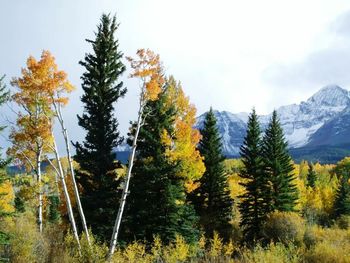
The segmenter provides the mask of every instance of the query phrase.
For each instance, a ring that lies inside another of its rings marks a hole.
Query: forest
[[[196,129],[196,109],[184,92],[180,81],[165,71],[159,55],[148,49],[138,49],[133,57],[124,57],[117,38],[118,24],[116,16],[103,14],[98,22],[94,40],[86,40],[92,49],[79,63],[84,71],[81,78],[83,112],[76,120],[85,133],[84,141],[72,142],[62,113],[70,100],[70,95],[76,88],[70,83],[68,74],[59,67],[50,51],[44,50],[39,59],[29,56],[19,76],[12,77],[11,89],[4,84],[4,76],[0,80],[0,105],[15,105],[11,109],[17,119],[0,129],[10,129],[9,146],[0,162],[0,262],[197,262],[350,262],[350,156],[335,164],[312,163],[304,160],[297,163],[291,158],[277,112],[273,111],[267,130],[262,130],[255,108],[249,115],[247,132],[238,159],[227,159],[223,156],[220,137],[213,109],[208,109],[202,130]],[[116,105],[130,89],[138,89],[138,118],[131,121],[128,135],[125,139],[119,131],[115,110]],[[126,142],[131,149],[127,165],[120,163],[115,148]],[[128,67],[131,71],[129,77],[138,80],[139,86],[125,87],[121,79]],[[12,166],[18,166],[17,173],[10,172]],[[58,138],[62,138],[65,145],[57,145]]]

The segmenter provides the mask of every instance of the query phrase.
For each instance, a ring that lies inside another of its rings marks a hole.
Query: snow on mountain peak
[[[341,106],[346,106],[350,104],[349,92],[346,90],[336,85],[329,85],[324,87],[307,100],[307,103],[319,106],[330,106],[334,107]]]
[[[322,128],[324,124],[328,122],[340,114],[348,108],[350,112],[350,92],[336,85],[329,85],[322,88],[305,102],[283,106],[276,109],[287,140],[290,147],[295,148],[301,147],[307,144],[315,132]],[[214,113],[217,119],[218,129],[222,138],[223,150],[226,155],[238,155],[240,146],[246,134],[246,125],[248,117],[248,113],[241,113],[235,114],[225,111],[216,111],[215,109]],[[266,128],[271,117],[271,114],[258,116],[263,130]],[[205,117],[205,113],[197,118],[196,128],[201,128]]]

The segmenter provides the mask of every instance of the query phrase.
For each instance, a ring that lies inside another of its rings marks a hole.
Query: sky
[[[350,89],[350,28],[350,0],[247,0],[243,1],[229,0],[176,0],[28,0],[1,0],[0,19],[0,75],[6,74],[5,81],[8,85],[12,77],[19,77],[29,55],[39,58],[42,50],[49,50],[55,57],[59,68],[67,72],[69,80],[77,89],[70,95],[70,103],[64,110],[64,116],[72,141],[83,140],[84,132],[78,127],[76,114],[81,114],[83,109],[79,98],[82,94],[80,77],[84,69],[77,63],[92,49],[85,39],[92,39],[102,13],[116,14],[120,26],[116,33],[116,37],[119,41],[121,51],[127,56],[133,56],[139,48],[149,48],[160,55],[167,75],[172,75],[181,82],[185,92],[196,106],[198,115],[204,113],[211,105],[214,109],[234,112],[249,112],[254,106],[259,114],[267,114],[280,106],[299,102],[305,100],[322,87],[329,84],[337,84],[346,89]],[[121,77],[129,92],[116,104],[116,115],[119,121],[122,134],[126,134],[130,120],[136,120],[139,83],[128,78],[130,70],[128,63],[124,60],[128,71]],[[6,123],[11,117],[10,110],[5,106],[1,108],[0,123]],[[4,138],[0,138],[0,142],[5,148],[8,144]]]

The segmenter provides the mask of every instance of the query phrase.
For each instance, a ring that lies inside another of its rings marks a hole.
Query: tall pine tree
[[[284,137],[283,131],[280,125],[276,111],[274,111],[270,122],[263,138],[262,150],[265,172],[270,182],[271,191],[266,192],[266,196],[265,198],[268,202],[270,212],[277,210],[280,211],[293,211],[298,197],[298,193],[296,185],[293,183],[294,179],[293,170],[294,170],[292,160],[287,149],[287,143]]]
[[[240,184],[245,187],[245,193],[240,196],[241,202],[240,200],[239,209],[241,213],[241,225],[243,228],[243,232],[245,241],[251,244],[252,241],[257,241],[261,236],[261,228],[267,216],[267,204],[264,198],[269,189],[264,171],[264,165],[261,153],[261,132],[257,114],[254,109],[253,110],[249,117],[247,127],[247,132],[243,144],[240,149],[240,153],[242,160],[244,166],[239,175],[244,180]]]
[[[118,27],[115,16],[113,17],[103,14],[97,31],[95,40],[87,40],[88,43],[92,44],[93,52],[86,55],[84,61],[79,62],[86,70],[81,78],[83,82],[82,86],[84,93],[81,99],[84,105],[84,113],[80,116],[78,116],[79,124],[87,133],[84,142],[75,144],[76,150],[75,160],[79,163],[80,169],[76,171],[78,180],[83,189],[82,198],[82,205],[84,209],[88,225],[92,228],[92,232],[104,240],[108,240],[111,235],[114,221],[117,212],[118,196],[117,190],[120,183],[116,178],[115,170],[118,166],[115,153],[113,151],[123,140],[118,131],[118,122],[114,114],[114,105],[120,97],[125,96],[126,90],[123,86],[123,82],[119,82],[118,79],[125,70],[125,67],[121,61],[122,54],[119,50],[118,42],[115,38],[114,35]]]
[[[316,184],[317,175],[314,169],[314,166],[311,162],[308,166],[307,182],[307,186],[313,188],[315,188]]]
[[[221,139],[218,131],[217,122],[213,111],[211,107],[205,118],[203,129],[201,131],[202,138],[200,141],[198,149],[203,157],[206,170],[205,172],[199,181],[200,185],[191,195],[195,208],[200,217],[200,222],[203,227],[207,237],[212,238],[215,231],[227,241],[230,237],[232,226],[230,223],[232,216],[232,212],[233,200],[231,200],[227,177],[224,171],[222,149]]]
[[[165,130],[172,135],[173,131],[175,111],[174,108],[166,109],[164,107],[166,93],[162,92],[157,101],[149,101],[145,109],[145,117],[144,124],[140,130],[137,151],[137,158],[135,162],[132,177],[130,181],[130,193],[126,206],[126,210],[122,225],[122,239],[129,241],[136,239],[151,242],[156,234],[166,243],[175,239],[176,234],[183,236],[187,241],[192,242],[198,238],[197,221],[193,207],[187,203],[183,179],[177,176],[178,165],[170,163],[166,157],[165,152],[165,146],[162,142],[162,135]],[[129,142],[131,143],[133,135],[131,132]]]
[[[334,206],[334,212],[335,218],[337,218],[343,215],[350,215],[350,188],[349,177],[348,173],[344,173],[341,177],[339,186],[338,187],[335,199]]]

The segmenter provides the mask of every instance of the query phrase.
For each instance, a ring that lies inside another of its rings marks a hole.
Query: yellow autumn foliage
[[[13,188],[11,183],[8,179],[1,184],[0,185],[0,211],[6,213],[11,213],[15,211],[13,204],[14,198],[15,197]]]
[[[67,79],[67,75],[64,71],[58,70],[55,59],[49,51],[43,51],[39,62],[32,55],[27,59],[26,68],[22,68],[22,76],[18,78],[13,78],[11,84],[19,89],[12,97],[15,102],[24,109],[24,113],[19,112],[17,119],[17,130],[12,130],[10,136],[13,146],[8,150],[8,154],[16,159],[14,160],[25,165],[28,170],[34,169],[27,164],[34,161],[39,153],[43,154],[47,152],[52,152],[51,145],[53,140],[52,136],[53,120],[54,114],[53,103],[67,104],[68,98],[63,96],[63,93],[74,91],[73,85]]]
[[[189,98],[185,96],[185,94],[180,84],[176,82],[174,78],[170,77],[167,81],[165,109],[169,109],[171,107],[175,107],[176,113],[174,124],[174,134],[169,134],[165,129],[162,134],[162,142],[166,147],[165,154],[169,161],[175,163],[179,163],[180,167],[178,174],[178,176],[187,180],[192,181],[198,180],[202,176],[205,171],[205,168],[203,158],[197,149],[197,145],[201,138],[200,131],[194,128],[196,120],[196,109],[194,105],[190,103]]]
[[[141,103],[144,103],[149,100],[153,101],[158,99],[158,96],[161,91],[165,81],[163,75],[163,69],[162,65],[160,61],[160,57],[152,51],[148,49],[139,49],[136,54],[138,59],[127,57],[127,59],[130,63],[132,70],[133,70],[129,77],[135,78],[139,78],[142,82],[141,91]]]

